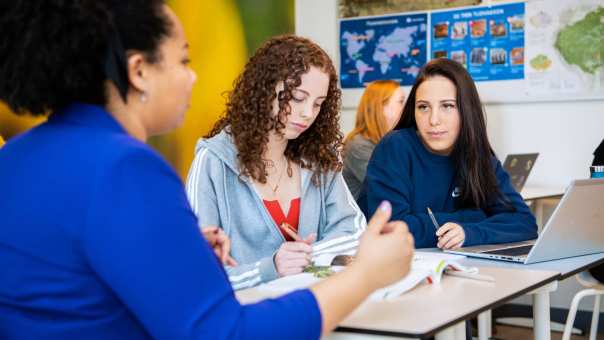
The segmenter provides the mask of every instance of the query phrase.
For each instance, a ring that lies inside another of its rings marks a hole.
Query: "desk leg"
[[[466,323],[467,322],[463,321],[454,326],[455,328],[455,339],[458,340],[466,340]]]
[[[435,335],[435,340],[466,340],[466,330],[465,321],[463,321],[446,329],[440,332]]]
[[[488,310],[478,315],[478,339],[481,340],[487,340],[491,337],[492,333],[491,326],[491,310]]]
[[[534,335],[535,340],[550,340],[551,335],[550,324],[550,292],[557,290],[557,281],[553,282],[532,292],[533,298]]]
[[[540,200],[535,200],[533,204],[534,204],[534,208],[536,221],[538,228],[538,230],[539,234],[542,230],[543,228],[543,202]]]

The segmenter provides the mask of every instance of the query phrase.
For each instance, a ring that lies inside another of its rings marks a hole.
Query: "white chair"
[[[589,340],[596,340],[600,310],[600,303],[601,295],[604,295],[604,284],[595,279],[587,270],[575,276],[579,283],[588,288],[578,292],[573,298],[567,319],[563,335],[561,340],[569,340],[577,311],[579,303],[583,297],[592,296],[595,296],[594,307],[592,317],[591,327]]]

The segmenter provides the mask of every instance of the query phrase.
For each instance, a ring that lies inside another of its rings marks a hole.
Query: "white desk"
[[[509,268],[481,268],[481,274],[493,276],[497,282],[484,282],[449,276],[444,277],[440,284],[422,284],[392,301],[366,301],[341,323],[336,331],[398,337],[423,338],[435,336],[437,340],[452,339],[465,339],[465,321],[483,312],[498,306],[512,299],[555,281],[559,272],[549,271],[538,271]],[[249,303],[271,296],[267,292],[252,288],[237,292],[237,296],[242,303]]]
[[[522,189],[520,193],[524,200],[528,201],[549,198],[557,198],[561,197],[564,193],[566,188],[563,186],[554,186],[532,185],[527,185]]]
[[[466,257],[459,262],[465,265],[482,267],[483,266],[503,268],[523,269],[528,270],[534,270],[555,271],[559,273],[558,280],[563,280],[585,270],[595,266],[604,262],[604,253],[594,254],[574,257],[525,265],[525,264],[503,261],[490,260]]]
[[[604,262],[604,253],[587,255],[569,258],[526,265],[517,263],[503,261],[476,259],[478,258],[467,258],[460,261],[464,265],[481,267],[486,266],[500,268],[507,268],[530,271],[552,271],[558,273],[557,281],[549,284],[532,292],[533,299],[534,333],[537,340],[550,340],[550,293],[556,290],[558,286],[557,282]]]

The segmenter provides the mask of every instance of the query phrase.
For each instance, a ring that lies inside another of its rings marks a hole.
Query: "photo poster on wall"
[[[450,9],[412,12],[393,15],[340,19],[340,78],[344,94],[343,99],[345,107],[355,107],[365,85],[373,80],[392,79],[399,81],[402,86],[411,86],[419,68],[432,58],[445,57],[458,61],[466,67],[476,83],[482,99],[486,103],[497,103],[591,99],[604,98],[604,79],[602,47],[604,43],[604,7],[597,4],[598,0],[559,0],[554,7],[550,1],[532,0],[528,2],[508,2],[495,5],[482,5]],[[581,49],[590,53],[578,53]]]
[[[511,80],[524,78],[524,21],[525,7],[523,2],[503,5],[466,9],[431,12],[431,58],[445,57],[454,60],[464,65],[472,77],[476,81]]]

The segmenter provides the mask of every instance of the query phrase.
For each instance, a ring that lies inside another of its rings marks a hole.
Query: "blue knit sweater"
[[[369,162],[366,178],[358,202],[366,216],[371,216],[382,200],[391,201],[393,208],[392,219],[406,221],[415,239],[416,248],[435,247],[437,242],[434,226],[427,213],[427,206],[434,212],[439,225],[449,222],[456,222],[462,226],[466,235],[464,246],[510,242],[537,238],[537,225],[534,217],[520,195],[514,190],[506,173],[497,159],[493,157],[492,162],[501,192],[509,201],[509,205],[499,201],[493,202],[485,209],[457,209],[458,204],[459,190],[456,186],[455,169],[451,157],[437,155],[428,151],[419,138],[415,128],[394,131],[384,137],[376,147]]]

